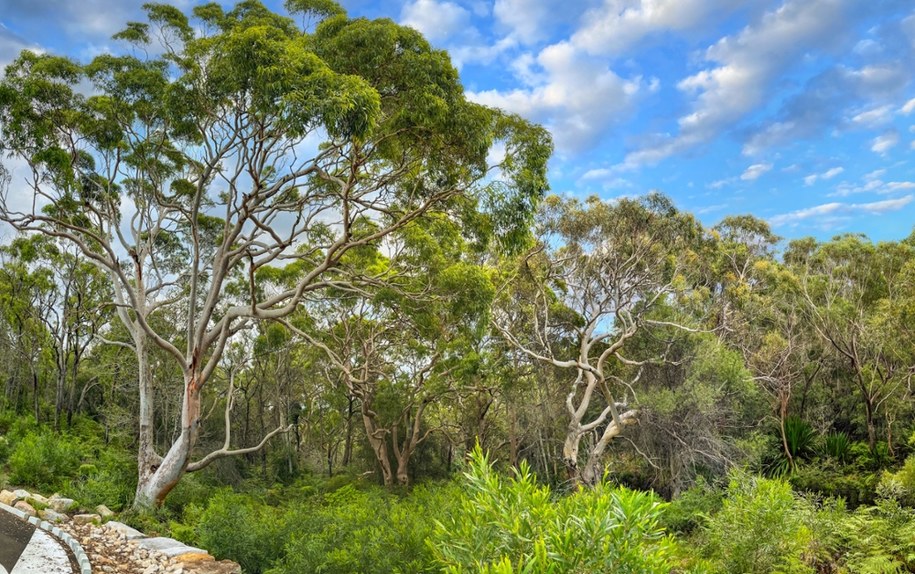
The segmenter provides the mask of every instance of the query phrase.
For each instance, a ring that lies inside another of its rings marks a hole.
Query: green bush
[[[915,572],[915,512],[901,507],[894,500],[879,500],[876,506],[860,508],[840,521],[831,541],[832,545],[838,556],[837,561],[841,568],[829,570],[857,574],[892,574],[908,572]]]
[[[68,495],[78,501],[82,506],[90,508],[103,504],[115,511],[119,511],[129,506],[134,496],[137,482],[137,474],[136,461],[130,453],[114,448],[102,450],[94,464],[85,464],[80,466],[76,477],[64,490]]]
[[[32,431],[27,433],[17,444],[9,458],[10,481],[15,484],[32,487],[44,491],[53,491],[59,489],[67,480],[76,476],[83,455],[78,442],[65,435],[58,435],[48,432],[41,433]]]
[[[787,482],[779,480],[759,478],[736,472],[732,477],[721,510],[709,519],[705,533],[707,544],[705,551],[716,572],[724,574],[769,574],[774,573],[791,574],[812,573],[813,569],[804,561],[814,542],[810,525],[813,514],[812,509],[806,501],[795,496]]]
[[[719,510],[723,503],[724,493],[718,488],[709,484],[704,478],[699,477],[694,485],[672,501],[667,507],[662,516],[662,523],[668,531],[684,534],[689,534],[704,523],[708,516]]]
[[[852,444],[848,434],[844,432],[836,432],[826,435],[824,443],[824,450],[826,455],[841,463],[847,462],[850,454]]]
[[[305,571],[326,574],[347,574],[357,572],[364,574],[417,574],[438,572],[427,540],[432,531],[434,518],[442,516],[459,492],[452,486],[416,487],[408,496],[398,497],[377,488],[361,490],[349,484],[327,494],[312,497],[298,507],[289,509],[287,519],[293,536],[284,557],[269,574],[297,574]]]
[[[211,485],[206,483],[204,476],[199,472],[185,474],[180,481],[169,494],[164,503],[165,508],[172,516],[179,517],[185,513],[187,507],[193,505],[200,507],[205,507],[215,488]]]
[[[200,517],[198,532],[200,544],[219,559],[227,558],[238,562],[247,574],[258,574],[263,572],[276,560],[282,556],[286,538],[285,525],[278,510],[260,503],[249,495],[236,494],[226,490],[220,490],[210,498],[209,504]]]
[[[494,471],[482,453],[478,450],[473,453],[469,471],[465,475],[466,493],[457,509],[446,519],[437,523],[432,541],[437,560],[448,574],[472,573],[505,574],[513,573],[550,574],[596,572],[611,572],[621,574],[667,574],[672,568],[673,542],[664,533],[660,520],[664,505],[652,495],[602,483],[591,489],[584,489],[564,497],[554,497],[549,487],[538,485],[529,469],[525,465],[511,477],[503,477]]]
[[[907,506],[915,506],[915,455],[910,455],[905,461],[902,468],[894,473],[888,472],[884,472],[878,486],[878,492],[882,492],[885,498],[893,498]],[[894,496],[889,496],[891,491]]]
[[[812,493],[824,498],[844,498],[850,507],[856,507],[863,504],[871,504],[875,499],[875,490],[878,480],[877,475],[871,472],[858,470],[848,467],[837,467],[827,463],[801,465],[788,479],[792,486],[798,491]]]

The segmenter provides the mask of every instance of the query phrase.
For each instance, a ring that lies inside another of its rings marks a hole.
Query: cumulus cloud
[[[851,122],[863,127],[876,127],[888,123],[891,119],[894,106],[890,104],[883,105],[871,108],[858,113],[851,118]]]
[[[461,6],[449,1],[427,0],[415,0],[404,5],[401,14],[401,23],[414,28],[422,33],[429,41],[434,43],[443,41],[466,29],[470,20],[470,12]]]
[[[631,166],[655,162],[709,140],[730,128],[765,101],[768,87],[811,48],[829,45],[845,18],[847,0],[788,0],[778,9],[765,13],[760,20],[746,27],[737,34],[723,38],[706,50],[705,59],[715,65],[683,79],[677,86],[681,91],[693,97],[692,111],[678,119],[679,134],[658,136],[655,142],[627,155],[625,164]]]
[[[853,39],[843,35],[853,28],[847,23],[854,19],[872,16],[883,9],[887,18],[867,30],[868,38],[858,41],[847,58],[839,49],[832,52],[840,58],[809,79],[794,93],[789,92],[774,115],[763,119],[750,132],[743,149],[745,155],[754,155],[771,148],[805,139],[817,138],[828,132],[840,133],[850,128],[874,129],[890,123],[895,109],[904,114],[906,92],[912,81],[911,69],[915,63],[915,52],[910,48],[896,11],[901,6],[890,4],[870,5],[846,1],[846,25],[836,28],[837,47],[846,49]],[[815,51],[805,53],[805,61],[814,61]],[[873,9],[868,12],[863,11],[866,5]]]
[[[908,195],[901,198],[884,200],[875,202],[854,204],[835,202],[827,203],[782,214],[770,218],[769,222],[774,226],[797,224],[803,221],[813,219],[823,222],[859,215],[877,215],[900,210],[911,203],[915,196]]]
[[[92,42],[103,42],[108,40],[110,36],[123,29],[128,20],[137,20],[142,14],[141,10],[144,0],[126,0],[115,2],[108,0],[82,0],[78,2],[67,0],[31,0],[27,2],[16,0],[0,0],[0,14],[15,13],[18,20],[27,26],[39,28],[47,25],[48,19],[58,23],[68,35]],[[191,2],[182,2],[177,3],[183,8]]]
[[[879,178],[885,174],[885,170],[877,170],[864,176],[863,180],[859,182],[843,182],[836,186],[835,191],[829,194],[830,197],[845,197],[856,194],[869,193],[880,195],[886,195],[915,190],[915,182],[909,181],[894,181],[886,182]]]
[[[626,79],[619,76],[603,62],[580,52],[567,41],[545,47],[532,61],[543,73],[528,75],[533,85],[508,91],[488,90],[468,93],[468,97],[476,102],[505,109],[546,124],[553,134],[559,149],[566,151],[577,151],[592,145],[612,123],[624,115],[641,92],[656,89],[656,83],[644,81],[641,77]]]
[[[875,153],[884,154],[898,144],[900,139],[899,131],[894,130],[889,130],[878,136],[872,140],[870,149]]]
[[[830,169],[822,173],[816,173],[808,175],[804,179],[805,185],[810,186],[814,184],[818,180],[829,180],[839,175],[844,172],[844,168],[839,166]]]
[[[509,36],[524,44],[532,44],[548,38],[552,30],[558,25],[568,22],[577,15],[578,10],[568,10],[568,3],[564,0],[495,0],[492,11],[495,18],[508,32]]]
[[[741,174],[740,179],[744,181],[752,181],[757,179],[767,172],[771,170],[774,165],[766,163],[762,164],[754,164],[750,166]]]
[[[740,0],[604,0],[601,6],[593,8],[581,19],[586,23],[572,37],[572,43],[591,54],[616,56],[622,54],[643,38],[655,33],[687,30],[701,25],[705,26],[727,15],[732,10],[746,3]]]

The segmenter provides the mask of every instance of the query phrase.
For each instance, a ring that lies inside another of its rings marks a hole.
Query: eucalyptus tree
[[[739,350],[757,385],[771,397],[785,458],[791,468],[795,464],[786,433],[786,423],[797,386],[808,388],[820,373],[822,366],[821,347],[802,310],[798,277],[786,266],[777,262],[774,252],[779,240],[766,222],[750,216],[726,217],[712,230],[716,237],[717,255],[716,275],[721,287],[722,309],[719,336],[730,345]]]
[[[42,304],[31,310],[43,324],[49,338],[47,349],[55,368],[56,386],[54,420],[55,428],[59,429],[64,412],[69,425],[76,407],[80,364],[103,324],[111,318],[107,278],[68,245],[61,245],[41,235],[16,239],[3,249],[10,258],[9,264],[17,264],[22,272],[30,274],[34,285],[43,291]]]
[[[43,381],[52,369],[51,364],[52,335],[48,330],[49,319],[58,298],[53,279],[53,272],[47,267],[35,266],[34,261],[39,257],[35,241],[20,239],[0,248],[0,305],[13,359],[7,366],[6,396],[18,412],[23,406],[30,387],[33,415],[37,423],[43,419],[41,406],[44,389]]]
[[[118,317],[129,332],[139,363],[139,477],[135,505],[160,504],[185,472],[198,470],[218,458],[256,449],[286,427],[277,427],[250,449],[223,448],[192,461],[201,411],[201,393],[218,367],[228,342],[258,322],[292,316],[305,296],[328,289],[356,288],[364,280],[341,271],[340,260],[355,248],[371,245],[434,210],[465,214],[483,207],[489,227],[502,225],[510,237],[542,194],[550,145],[547,133],[517,118],[468,102],[446,53],[433,50],[418,32],[384,20],[349,19],[334,3],[290,0],[286,7],[314,32],[302,31],[294,19],[271,12],[255,0],[248,0],[227,11],[215,3],[195,7],[191,16],[167,4],[146,4],[148,22],[133,22],[115,37],[136,46],[128,55],[103,55],[84,65],[63,57],[25,51],[9,67],[0,87],[2,151],[26,163],[24,187],[17,176],[2,195],[0,218],[22,231],[44,234],[70,242],[110,278]],[[154,408],[146,358],[152,346],[165,351],[182,374],[180,427],[164,456],[153,447]],[[263,271],[279,267],[296,276],[291,284],[275,282]],[[178,317],[177,335],[156,328],[156,317]],[[487,164],[488,151],[498,141],[507,152],[497,166]]]
[[[474,346],[488,330],[488,313],[494,289],[484,268],[465,259],[467,247],[458,224],[443,214],[433,214],[421,221],[412,222],[388,238],[382,249],[354,249],[341,263],[348,268],[373,269],[382,282],[363,286],[361,294],[344,291],[308,307],[310,314],[285,322],[287,326],[325,354],[328,377],[349,396],[357,399],[366,437],[380,469],[384,485],[408,485],[411,479],[410,463],[418,448],[446,422],[444,402],[454,402],[480,363]]]
[[[605,451],[614,438],[639,420],[638,388],[646,363],[664,360],[665,348],[642,357],[634,344],[636,336],[650,329],[663,338],[665,330],[695,330],[696,320],[675,313],[654,314],[662,308],[671,309],[678,298],[705,297],[708,291],[690,283],[689,270],[697,264],[697,247],[703,240],[702,229],[693,218],[676,210],[668,199],[656,193],[637,199],[621,199],[608,202],[592,196],[584,203],[574,199],[548,198],[538,222],[540,240],[535,249],[518,259],[516,271],[510,275],[493,323],[509,343],[530,358],[568,372],[565,400],[568,422],[562,456],[572,480],[590,484],[600,479]],[[583,447],[585,452],[583,465],[578,462]]]
[[[876,445],[881,414],[887,414],[887,408],[909,391],[915,371],[915,358],[909,350],[899,314],[904,313],[911,294],[911,273],[907,270],[915,256],[912,246],[904,242],[875,244],[860,235],[842,235],[822,244],[810,239],[793,241],[785,255],[786,262],[800,279],[800,301],[804,316],[826,347],[845,365],[848,377],[859,393],[869,447],[873,450]]]

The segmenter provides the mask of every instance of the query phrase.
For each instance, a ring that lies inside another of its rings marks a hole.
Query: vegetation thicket
[[[147,22],[132,22],[117,36],[125,50],[86,61],[24,51],[0,79],[0,154],[0,220],[17,231],[0,249],[0,483],[66,494],[88,508],[104,503],[147,532],[168,534],[240,563],[247,573],[837,573],[862,574],[915,572],[915,320],[915,236],[877,244],[858,234],[783,242],[762,219],[736,215],[707,228],[660,193],[610,200],[549,195],[546,173],[552,144],[544,128],[468,100],[446,52],[433,49],[418,32],[386,20],[352,19],[332,0],[288,0],[284,16],[250,0],[228,9],[213,2],[187,12],[165,4],[146,4]]]

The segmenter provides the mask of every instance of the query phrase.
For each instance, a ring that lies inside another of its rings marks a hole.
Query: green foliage
[[[689,534],[704,523],[707,518],[722,507],[724,499],[724,494],[721,489],[710,484],[700,476],[690,488],[671,501],[662,515],[662,524],[668,531],[684,534]]]
[[[835,466],[821,461],[808,464],[801,464],[787,479],[797,491],[813,493],[824,498],[842,498],[852,507],[872,503],[875,498],[875,490],[878,480],[874,473],[867,471],[845,466]]]
[[[915,572],[915,512],[900,507],[896,501],[883,500],[873,507],[863,507],[838,522],[836,530],[832,534],[831,545],[838,556],[837,560],[844,568],[839,571],[851,574],[893,574],[909,572]]]
[[[759,478],[740,473],[733,473],[721,511],[709,518],[705,532],[708,544],[705,551],[716,572],[723,574],[741,573],[746,574],[769,574],[775,572],[798,574],[814,572],[803,560],[813,541],[810,525],[812,510],[806,502],[796,496],[785,481]]]
[[[610,485],[603,482],[591,489],[584,489],[564,497],[554,497],[549,487],[539,485],[525,464],[510,478],[501,477],[492,467],[479,447],[471,456],[470,468],[465,474],[466,494],[459,506],[449,517],[437,523],[432,540],[436,558],[449,574],[484,572],[492,574],[511,573],[575,573],[579,572],[666,573],[671,569],[672,543],[664,534],[660,521],[664,506],[653,495]]]
[[[29,432],[17,444],[9,458],[10,478],[11,483],[33,487],[45,491],[53,491],[60,488],[65,479],[76,477],[83,455],[80,442],[65,435],[57,435],[50,432]]]
[[[137,473],[136,462],[131,453],[113,447],[102,450],[93,464],[85,464],[81,466],[77,475],[64,489],[65,493],[76,500],[84,507],[91,508],[103,504],[115,511],[119,511],[127,507],[132,500],[136,489]]]
[[[816,439],[816,434],[811,425],[799,417],[795,416],[789,416],[785,421],[785,437],[789,451],[794,458],[799,459],[803,459],[808,457],[814,453],[814,447]]]
[[[784,443],[779,439],[779,449],[774,452],[772,458],[766,466],[767,473],[771,476],[778,477],[783,477],[795,471],[799,462],[810,458],[815,452],[817,436],[811,425],[799,417],[793,415],[784,419]],[[788,453],[784,452],[786,446]]]
[[[915,507],[915,455],[910,455],[905,461],[901,469],[895,472],[891,472],[885,471],[881,477],[877,490],[887,498],[892,498],[905,505]]]
[[[416,574],[438,572],[427,539],[432,532],[434,518],[443,516],[459,493],[454,486],[417,487],[404,498],[385,493],[379,489],[359,490],[350,485],[290,507],[286,515],[292,534],[285,557],[270,570],[270,574],[296,574],[302,572],[312,572],[324,574],[345,574],[353,572],[368,574]]]
[[[227,490],[221,490],[212,496],[206,509],[202,512],[197,529],[199,542],[219,559],[229,558],[239,563],[247,574],[258,574],[266,571],[270,564],[282,556],[286,535],[284,531],[286,524],[280,519],[281,515],[278,510],[261,503],[251,496],[233,493]]]
[[[841,463],[847,462],[851,449],[851,440],[847,433],[839,431],[830,433],[825,437],[824,446],[825,454],[830,457]]]

